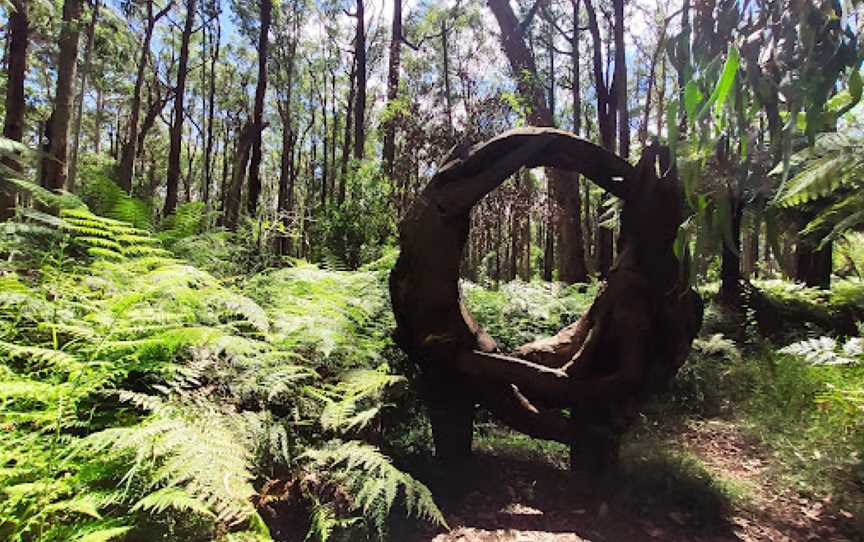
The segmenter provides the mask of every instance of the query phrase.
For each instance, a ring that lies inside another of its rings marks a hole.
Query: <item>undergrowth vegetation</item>
[[[58,218],[32,213],[43,222],[4,223],[0,245],[0,422],[5,436],[0,442],[0,539],[13,541],[202,540],[268,540],[271,536],[253,501],[262,482],[269,477],[301,478],[307,472],[323,478],[316,491],[303,494],[301,505],[310,509],[309,533],[323,539],[342,527],[380,537],[396,500],[411,514],[439,524],[445,523],[427,488],[397,468],[374,446],[358,439],[361,432],[373,432],[390,390],[403,384],[379,354],[389,341],[386,325],[378,321],[386,302],[379,273],[353,274],[323,271],[305,264],[253,278],[247,284],[255,299],[201,269],[173,256],[156,237],[127,223],[97,216],[83,207],[63,210]],[[327,501],[338,491],[347,495],[346,506],[332,507]],[[174,227],[188,230],[178,216]]]
[[[299,260],[281,260],[276,267],[256,258],[252,248],[213,228],[204,205],[184,205],[154,233],[146,226],[97,215],[75,197],[45,193],[32,186],[33,197],[62,208],[56,217],[31,209],[0,228],[0,451],[0,539],[13,541],[208,540],[271,540],[275,502],[300,511],[296,529],[312,540],[386,538],[391,516],[398,511],[439,526],[447,525],[428,488],[401,468],[413,457],[431,455],[430,428],[410,379],[413,369],[394,345],[386,277],[397,255],[392,249],[357,271],[342,271],[338,262],[319,267]],[[864,347],[859,337],[834,337],[813,326],[789,331],[789,341],[774,345],[756,336],[739,343],[720,333],[707,333],[694,342],[692,354],[666,394],[645,410],[646,428],[660,420],[722,417],[739,420],[778,459],[775,473],[805,493],[831,494],[847,508],[858,510],[864,474],[860,452],[864,447]],[[466,281],[461,285],[468,308],[505,351],[554,332],[573,321],[590,306],[599,284],[570,285],[515,281],[490,290]],[[849,278],[825,293],[779,281],[764,281],[758,285],[777,301],[831,314],[844,311],[858,320],[864,297],[862,281]],[[482,416],[477,447],[506,448],[565,467],[564,448],[505,433]],[[658,464],[678,473],[671,478],[694,484],[710,475],[688,455],[662,455],[627,467],[649,487],[662,482],[643,473]],[[745,495],[722,480],[708,480],[736,499]]]

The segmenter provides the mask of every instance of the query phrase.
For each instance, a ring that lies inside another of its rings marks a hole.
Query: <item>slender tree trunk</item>
[[[681,21],[682,28],[681,33],[681,39],[686,43],[684,50],[685,56],[682,60],[684,64],[684,69],[678,72],[679,98],[680,134],[682,135],[686,132],[687,126],[685,99],[685,90],[690,74],[690,69],[689,65],[691,29],[689,12],[690,8],[690,3],[694,0],[682,0]]]
[[[138,136],[142,89],[145,81],[145,74],[150,52],[150,45],[156,22],[167,13],[173,2],[169,2],[159,13],[154,15],[154,5],[153,0],[147,0],[147,19],[142,47],[139,57],[130,113],[127,139],[122,147],[119,171],[119,184],[127,193],[131,191],[135,160],[138,153]]]
[[[629,159],[630,149],[630,124],[628,104],[628,91],[626,57],[626,50],[624,38],[625,17],[624,12],[624,6],[625,0],[613,0],[613,6],[615,21],[614,39],[615,43],[615,68],[612,88],[618,115],[618,131],[619,155],[626,160]]]
[[[359,161],[363,159],[365,147],[365,120],[367,81],[367,69],[365,23],[365,0],[356,0],[356,11],[357,23],[355,41],[355,54],[356,70],[355,74],[356,84],[356,95],[354,127],[354,159]]]
[[[346,108],[346,119],[342,150],[340,180],[339,191],[337,200],[337,204],[341,207],[345,200],[348,168],[348,163],[350,159],[350,152],[352,140],[352,132],[354,119],[353,110],[355,100],[356,86],[356,76],[357,58],[355,54],[353,61],[351,71],[349,75],[349,87]]]
[[[91,70],[95,30],[99,16],[100,0],[94,0],[90,21],[87,28],[84,64],[80,74],[80,87],[76,102],[76,109],[75,122],[73,130],[73,140],[67,185],[67,189],[71,192],[75,191],[77,176],[77,167],[80,145],[81,128],[83,113],[83,106],[86,89],[87,77]]]
[[[268,35],[271,23],[272,5],[272,0],[260,0],[260,29],[258,49],[258,79],[256,87],[253,118],[255,126],[255,134],[252,149],[249,176],[249,190],[247,208],[250,216],[255,216],[261,189],[260,168],[262,157],[262,136],[264,127],[263,114],[267,83],[267,61]]]
[[[286,90],[284,96],[277,104],[282,124],[280,168],[280,173],[277,200],[277,214],[287,232],[290,225],[290,215],[294,207],[294,184],[295,168],[294,149],[297,137],[294,127],[292,108],[297,37],[297,28],[295,23],[294,32],[291,37],[284,54],[279,56],[280,62],[279,68],[285,75],[281,85]],[[281,255],[287,255],[291,253],[292,247],[291,237],[284,235],[279,240],[278,250]],[[280,46],[279,51],[284,51]]]
[[[166,198],[162,216],[170,215],[176,210],[178,195],[178,182],[180,175],[180,165],[183,127],[185,116],[185,99],[186,81],[188,73],[189,47],[193,31],[197,0],[186,0],[186,17],[181,40],[181,47],[178,62],[178,70],[174,109],[170,134],[170,140],[166,186]]]
[[[667,26],[664,22],[659,38],[657,46],[654,51],[651,58],[647,83],[645,107],[644,105],[643,116],[639,129],[639,140],[643,147],[647,144],[649,120],[652,103],[652,93],[656,85],[656,79],[657,65],[665,48],[665,37]],[[661,115],[662,109],[658,109],[658,119]],[[662,96],[658,96],[658,102],[662,102]],[[660,136],[659,129],[656,136]],[[664,74],[660,77],[665,77],[665,69]]]
[[[660,86],[658,91],[657,100],[656,123],[656,133],[658,138],[661,136],[664,123],[666,84],[666,79],[667,73],[666,69],[667,63],[666,56],[661,54],[661,65]]]
[[[533,126],[554,126],[553,112],[547,103],[542,83],[540,84],[534,58],[526,45],[521,24],[517,19],[508,0],[489,0],[488,4],[493,13],[501,30],[502,46],[510,64],[519,92],[530,107],[527,116],[528,123]],[[572,207],[574,199],[572,192],[578,188],[568,177],[553,168],[546,168],[546,174],[551,192],[560,211],[560,220],[568,226],[567,244],[558,248],[561,252],[568,251],[567,256],[561,256],[571,262],[578,258],[569,252],[577,250],[576,243],[572,242],[572,227],[573,217],[578,215],[578,210]],[[554,241],[546,238],[545,247],[546,258],[554,258]],[[547,235],[553,235],[554,227],[551,223],[547,229]],[[544,277],[551,278],[550,269],[544,269]],[[556,216],[550,213],[549,220],[554,221]]]
[[[614,77],[611,86],[608,81],[608,73],[604,76],[603,45],[599,30],[599,26],[592,0],[584,0],[588,17],[588,28],[591,35],[593,48],[593,74],[597,98],[597,123],[602,147],[615,151],[617,113],[618,101],[614,94]],[[602,277],[607,277],[613,261],[613,235],[610,229],[600,226],[600,221],[596,221],[595,250],[597,269]],[[604,194],[601,198],[601,207],[607,196]],[[607,62],[609,56],[607,51]]]
[[[322,131],[322,152],[321,169],[322,173],[321,188],[321,198],[320,200],[322,208],[326,207],[329,190],[329,172],[328,168],[329,152],[329,133],[327,103],[327,72],[323,72],[323,85],[319,92],[319,101],[321,105]]]
[[[329,190],[329,200],[328,204],[332,204],[336,199],[336,195],[338,188],[338,174],[336,157],[337,153],[338,139],[340,120],[339,111],[337,107],[336,76],[336,72],[331,67],[330,72],[331,79],[330,94],[331,124],[332,126],[331,131],[330,142],[329,177],[331,180],[331,190]]]
[[[94,116],[93,143],[93,150],[96,155],[101,154],[102,130],[102,125],[104,114],[104,108],[105,104],[103,91],[101,87],[96,86],[96,110]]]
[[[564,207],[573,211],[569,213],[561,213],[558,225],[560,232],[560,256],[561,260],[560,271],[560,279],[566,283],[585,282],[588,278],[587,269],[585,263],[585,253],[584,240],[581,221],[581,207],[580,176],[574,172],[571,176],[573,187],[560,197],[566,200]],[[582,111],[581,88],[580,52],[579,41],[581,0],[571,0],[574,22],[571,38],[571,66],[573,107],[572,116],[573,131],[578,135],[581,130],[581,115]]]
[[[7,83],[5,102],[5,115],[3,131],[4,137],[16,141],[22,141],[24,132],[26,60],[29,35],[28,0],[13,0],[12,5],[14,10],[9,13],[8,29],[9,43],[7,49],[8,58]],[[15,214],[16,194],[10,187],[0,185],[0,221],[7,220]],[[15,170],[21,170],[21,166],[16,160],[6,157],[1,163]]]
[[[740,247],[742,212],[740,200],[729,190],[728,198],[730,199],[729,205],[732,210],[731,239],[733,246],[729,246],[729,242],[724,241],[722,245],[721,260],[721,270],[720,274],[721,282],[719,297],[726,305],[741,307],[742,280],[741,275],[741,252]]]
[[[279,109],[282,122],[281,154],[280,161],[280,173],[277,200],[277,215],[287,230],[289,223],[289,215],[293,208],[293,166],[295,134],[292,125],[290,106],[291,81],[289,75],[287,98],[284,102],[280,102]],[[290,253],[290,236],[284,235],[279,238],[278,250],[281,255],[286,255]]]
[[[209,77],[208,98],[207,105],[208,109],[207,118],[207,139],[205,149],[205,172],[203,198],[206,205],[210,207],[210,192],[213,181],[213,151],[215,139],[214,126],[215,119],[216,85],[216,69],[220,54],[221,40],[221,24],[218,15],[222,10],[217,8],[215,42],[211,41],[210,78]]]
[[[249,118],[243,126],[239,134],[230,183],[225,199],[224,223],[226,228],[232,231],[236,230],[239,222],[242,190],[251,150],[255,137],[256,126],[253,120]]]
[[[146,114],[137,135],[136,154],[135,159],[138,159],[141,155],[147,135],[154,125],[159,116],[171,98],[170,93],[163,96],[159,95],[158,87],[159,83],[155,80],[153,85],[157,85],[157,90],[151,93]]]
[[[63,7],[63,22],[59,38],[60,50],[57,73],[57,80],[54,104],[54,111],[51,119],[50,136],[47,155],[43,160],[44,186],[51,190],[65,189],[68,172],[68,147],[69,127],[74,91],[74,82],[76,77],[79,35],[79,22],[83,0],[65,0]]]
[[[454,132],[452,95],[449,68],[449,32],[450,28],[447,25],[447,20],[443,19],[441,25],[441,33],[442,47],[443,65],[442,69],[444,82],[444,93],[449,133],[452,136]]]
[[[224,212],[219,220],[224,226],[224,213],[227,207],[227,197],[229,190],[229,165],[228,154],[231,147],[230,138],[230,127],[229,119],[226,114],[222,121],[223,131],[223,139],[222,143],[221,164],[220,199],[219,209]]]
[[[800,235],[796,244],[794,256],[795,266],[795,281],[804,283],[808,287],[824,289],[830,289],[832,267],[833,243],[828,241],[823,248],[819,248],[822,235],[816,233],[808,235]],[[805,218],[804,223],[809,222],[814,217],[808,214]]]
[[[393,0],[393,12],[387,85],[387,101],[386,112],[387,118],[384,125],[384,129],[382,159],[385,173],[392,180],[395,155],[396,122],[394,116],[394,109],[398,96],[400,73],[400,58],[402,38],[402,0]]]

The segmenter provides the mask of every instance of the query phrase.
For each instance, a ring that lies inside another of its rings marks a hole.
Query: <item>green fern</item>
[[[157,514],[161,514],[170,509],[179,512],[192,512],[200,514],[204,516],[214,517],[212,511],[202,502],[182,489],[174,487],[166,487],[149,494],[138,501],[130,510],[131,512],[144,511]]]
[[[346,372],[336,384],[326,386],[315,392],[316,396],[324,402],[320,420],[321,426],[326,430],[333,430],[345,433],[366,428],[378,415],[383,402],[383,396],[386,390],[405,382],[405,377],[388,374],[386,364],[375,370],[358,369]]]
[[[786,208],[807,205],[816,206],[817,216],[805,228],[804,233],[820,233],[826,241],[836,239],[864,224],[864,198],[861,191],[864,185],[864,137],[853,131],[857,135],[823,134],[818,137],[815,146],[804,150],[793,156],[793,171],[798,170],[778,192],[775,197],[776,204]]]
[[[254,512],[250,500],[255,490],[251,487],[250,452],[237,418],[208,409],[187,405],[169,403],[159,404],[153,415],[142,423],[131,427],[107,429],[89,436],[77,447],[77,454],[113,453],[118,457],[130,457],[133,465],[124,477],[125,484],[139,483],[138,477],[144,477],[144,483],[154,491],[160,490],[158,484],[170,488],[182,488],[211,510],[216,518],[229,524],[237,524],[247,519]],[[146,510],[156,506],[161,500],[177,494],[164,492],[138,506]]]
[[[315,472],[323,472],[333,482],[346,491],[353,498],[352,509],[363,513],[370,521],[379,533],[383,533],[386,520],[391,511],[397,496],[401,493],[408,513],[442,527],[447,527],[446,520],[432,498],[431,493],[427,487],[407,474],[395,468],[387,457],[373,446],[356,441],[333,441],[321,449],[307,451],[304,457],[309,460],[309,468]]]
[[[399,496],[416,515],[444,522],[425,487],[397,469],[377,450],[357,442],[340,451],[328,444],[315,456],[323,430],[344,433],[368,428],[378,416],[392,390],[403,382],[383,365],[393,323],[388,308],[383,271],[344,272],[323,270],[298,262],[294,268],[268,271],[248,281],[242,290],[232,288],[212,274],[173,257],[161,247],[158,238],[116,217],[107,218],[78,205],[63,208],[57,217],[27,210],[20,215],[31,222],[3,224],[0,249],[6,257],[0,269],[0,425],[5,431],[0,446],[0,539],[18,541],[155,539],[194,541],[270,539],[266,526],[252,504],[255,491],[252,481],[276,472],[299,477],[319,459],[326,463],[330,481],[351,489],[356,511],[378,530]],[[328,516],[325,511],[339,509],[320,495],[311,496],[321,507],[319,536],[359,527],[358,519]],[[341,469],[367,469],[342,476]],[[352,476],[373,481],[366,487]]]

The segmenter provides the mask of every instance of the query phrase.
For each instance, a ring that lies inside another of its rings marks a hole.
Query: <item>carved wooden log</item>
[[[512,428],[533,436],[571,444],[573,465],[600,472],[616,460],[618,435],[626,428],[641,400],[663,387],[684,361],[702,320],[702,301],[681,277],[687,276],[672,248],[683,216],[681,190],[665,148],[649,147],[636,167],[604,149],[564,131],[548,128],[513,129],[484,143],[454,150],[411,208],[400,225],[400,256],[390,275],[390,293],[397,324],[397,342],[420,368],[421,391],[430,411],[437,454],[444,459],[458,459],[470,453],[475,404],[481,403]],[[624,201],[619,252],[614,268],[590,309],[577,321],[553,337],[528,344],[509,354],[499,353],[495,341],[478,325],[461,302],[458,280],[462,253],[469,232],[470,210],[480,199],[521,168],[542,166],[568,169],[582,174]]]

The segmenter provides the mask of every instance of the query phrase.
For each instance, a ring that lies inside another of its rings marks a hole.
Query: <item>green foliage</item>
[[[789,165],[796,171],[794,175],[777,195],[776,199],[780,205],[789,207],[799,205],[817,199],[825,197],[843,187],[855,188],[861,180],[862,163],[860,159],[862,143],[859,139],[838,133],[820,134],[816,141],[816,144],[793,155]],[[780,173],[776,168],[774,174]]]
[[[569,286],[560,283],[524,282],[518,280],[501,285],[498,290],[488,290],[467,281],[461,284],[466,306],[477,320],[499,343],[499,347],[505,351],[514,349],[523,344],[558,332],[561,328],[574,322],[587,310],[593,300],[599,285],[595,283]]]
[[[227,277],[241,274],[245,269],[243,262],[243,250],[233,233],[226,231],[210,231],[199,234],[185,237],[169,235],[165,232],[160,233],[159,237],[165,237],[170,246],[173,253],[198,268],[221,277]]]
[[[371,272],[326,271],[309,264],[299,262],[293,267],[266,271],[251,278],[246,285],[246,292],[262,305],[272,320],[272,340],[283,348],[300,354],[315,363],[327,366],[330,371],[379,366],[383,360],[381,351],[391,343],[390,335],[393,324],[383,273]]]
[[[408,513],[446,528],[446,522],[442,514],[435,504],[428,489],[409,475],[400,471],[393,466],[389,459],[372,446],[356,441],[341,442],[335,441],[323,448],[307,452],[304,457],[309,461],[309,468],[314,472],[323,472],[331,482],[346,490],[354,497],[351,507],[371,520],[378,533],[383,532],[386,519],[400,491],[404,494],[405,505]]]
[[[326,430],[334,430],[344,433],[362,430],[371,424],[380,414],[384,392],[395,385],[405,382],[405,377],[387,374],[385,364],[376,370],[356,369],[346,372],[336,384],[326,386],[318,395],[324,404],[320,420],[321,427]]]
[[[344,263],[350,270],[379,258],[388,244],[392,243],[395,230],[393,215],[391,184],[381,170],[377,162],[365,161],[354,165],[345,181],[346,199],[342,205],[328,207],[320,226],[316,233],[323,251],[321,256],[333,258]]]
[[[130,223],[137,228],[149,231],[153,226],[153,211],[151,203],[131,196],[123,191],[116,183],[117,175],[117,165],[114,160],[104,155],[84,153],[79,157],[79,177],[82,181],[79,192],[82,199],[89,209],[97,215]]]
[[[775,197],[776,204],[785,207],[800,207],[808,204],[818,212],[815,218],[806,226],[805,233],[815,232],[827,240],[837,239],[864,224],[864,197],[861,189],[864,184],[864,162],[861,158],[862,142],[860,136],[832,133],[819,135],[814,146],[793,155],[790,164],[794,174],[790,180],[782,186]]]
[[[748,395],[751,369],[742,363],[742,355],[736,343],[720,334],[714,334],[709,336],[697,338],[692,345],[692,350],[685,365],[680,369],[672,383],[668,394],[660,398],[661,402],[670,404],[676,411],[705,417],[728,413],[736,401],[740,401]]]
[[[159,247],[159,242],[146,231],[135,227],[128,223],[96,215],[85,209],[63,209],[60,213],[62,230],[70,232],[72,242],[85,248],[92,257],[120,260],[131,257],[158,256],[167,256],[167,252]]]
[[[852,365],[864,361],[864,345],[861,338],[855,337],[848,340],[841,346],[833,337],[824,336],[795,342],[777,351],[783,354],[790,354],[798,357],[811,364],[818,365]]]
[[[300,477],[316,453],[323,434],[368,431],[389,398],[389,389],[404,379],[390,374],[380,354],[390,343],[382,272],[327,272],[305,264],[251,278],[248,290],[267,303],[264,307],[204,271],[168,256],[154,237],[129,225],[78,208],[62,210],[61,216],[34,232],[19,223],[4,229],[0,242],[4,263],[0,270],[0,426],[4,431],[0,453],[0,539],[13,541],[157,539],[176,540],[270,540],[267,528],[251,502],[262,476],[274,471]],[[394,467],[375,448],[358,442],[331,457],[332,481],[345,481],[345,489],[376,530],[381,531],[398,489],[408,509],[437,522],[440,516],[426,488]],[[343,529],[364,526],[328,504],[332,492],[305,496],[335,514],[330,519]],[[369,469],[351,475],[380,481],[374,488],[354,484],[339,472],[345,464]],[[49,235],[53,243],[39,248],[39,265],[34,266],[35,235]],[[357,450],[367,455],[359,464],[350,459]],[[183,229],[188,222],[178,219],[173,228]]]
[[[859,400],[864,389],[864,373],[860,366],[814,365],[792,356],[772,355],[761,361],[761,376],[755,380],[757,384],[751,400],[750,415],[757,423],[756,428],[765,442],[774,448],[801,489],[812,491],[834,491],[833,487],[841,487],[854,477],[861,464],[860,451],[864,445],[864,417]]]
[[[170,247],[185,239],[206,233],[214,212],[208,212],[204,202],[196,201],[179,205],[174,213],[162,222],[158,237]]]
[[[830,290],[825,290],[807,287],[802,284],[779,280],[767,280],[753,281],[755,285],[768,295],[786,305],[794,307],[801,307],[812,312],[826,311],[830,314],[837,314],[847,312],[856,315],[859,320],[862,316],[861,309],[864,305],[864,281],[857,278],[834,280]]]

